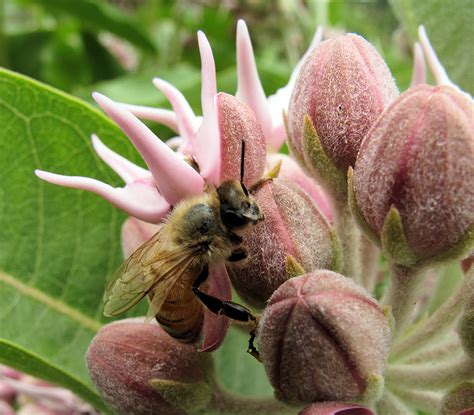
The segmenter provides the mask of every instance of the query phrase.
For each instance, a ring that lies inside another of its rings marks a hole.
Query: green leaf
[[[140,24],[132,18],[123,13],[119,8],[110,5],[103,1],[89,0],[29,0],[35,3],[39,3],[43,5],[45,9],[53,12],[57,12],[71,16],[75,18],[86,27],[98,31],[108,31],[132,43],[141,48],[150,52],[155,52],[156,48],[149,38],[140,28]]]
[[[40,376],[44,367],[61,368],[68,377],[54,379],[60,384],[70,388],[92,404],[97,404],[70,379],[76,379],[84,384],[90,384],[84,358],[89,342],[106,319],[102,316],[102,297],[106,281],[122,260],[120,246],[120,226],[125,216],[97,196],[80,191],[58,187],[39,180],[33,173],[35,168],[66,174],[91,176],[115,186],[121,182],[104,164],[92,150],[89,136],[95,131],[106,144],[131,160],[137,160],[138,156],[121,132],[105,117],[87,104],[23,76],[4,70],[0,71],[0,212],[0,338],[3,342],[0,348],[3,363]],[[5,349],[4,344],[26,350],[44,361],[42,365],[34,364],[34,359],[23,359],[21,353],[12,353]]]
[[[96,408],[108,412],[108,411],[101,399],[96,392],[87,385],[59,368],[46,362],[38,356],[12,343],[6,341],[0,340],[0,363],[9,364],[14,360],[16,369],[30,374],[43,379],[54,384],[60,384],[66,386],[76,394],[92,404]]]
[[[472,0],[458,0],[454,2],[443,0],[389,0],[396,14],[407,30],[413,42],[417,39],[417,30],[419,25],[424,25],[431,42],[437,54],[448,73],[452,81],[471,94],[474,94],[474,75],[471,64],[474,60],[474,49],[472,45],[474,38],[474,9]]]

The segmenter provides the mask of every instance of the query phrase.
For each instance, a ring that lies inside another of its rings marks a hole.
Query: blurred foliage
[[[148,105],[166,105],[161,96],[150,84],[150,77],[158,76],[184,84],[187,96],[199,113],[200,62],[196,36],[196,30],[204,30],[210,41],[215,56],[220,90],[231,92],[235,91],[235,26],[238,18],[244,18],[249,26],[263,83],[268,94],[285,84],[291,71],[308,45],[317,25],[324,24],[328,36],[341,31],[355,31],[367,37],[384,55],[402,88],[407,88],[410,76],[410,56],[405,45],[400,45],[393,41],[398,24],[386,0],[362,1],[309,1],[305,2],[282,0],[271,2],[260,0],[195,1],[183,0],[173,1],[117,0],[113,1],[79,0],[4,0],[3,28],[0,57],[4,66],[89,100],[90,91],[96,89],[109,93],[118,100]],[[172,77],[173,72],[179,73],[179,77]]]

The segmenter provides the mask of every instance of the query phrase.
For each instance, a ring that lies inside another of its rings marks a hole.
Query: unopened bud
[[[274,293],[263,313],[259,327],[259,340],[261,356],[268,376],[278,398],[290,402],[304,402],[357,400],[362,401],[377,398],[383,388],[383,379],[382,374],[390,345],[391,335],[387,317],[378,304],[367,291],[348,278],[331,271],[320,270],[287,281]]]
[[[449,86],[434,87],[426,85],[420,85],[410,89],[403,94],[387,109],[367,135],[361,147],[353,175],[353,187],[349,183],[350,199],[355,216],[370,238],[381,246],[385,255],[398,264],[412,266],[434,260],[454,259],[466,254],[472,249],[474,234],[474,146],[472,116],[473,104],[468,98]]]
[[[263,308],[266,302],[275,290],[284,282],[294,276],[320,268],[331,269],[338,269],[339,254],[337,239],[333,230],[306,192],[287,181],[282,179],[275,179],[264,184],[253,195],[264,215],[264,220],[257,224],[245,238],[245,242],[248,249],[248,256],[247,260],[231,264],[228,268],[232,282],[239,295],[251,304]]]
[[[138,320],[131,319],[107,325],[101,329],[90,344],[87,354],[87,363],[92,380],[106,403],[119,414],[133,414],[137,415],[155,413],[178,415],[186,413],[188,403],[196,408],[207,404],[213,395],[208,384],[208,373],[213,369],[209,354],[198,353],[193,345],[182,344],[171,338],[159,325],[152,323],[143,323]]]
[[[397,95],[398,91],[387,65],[373,46],[358,34],[346,34],[322,42],[307,58],[299,74],[289,106],[288,120],[289,143],[295,157],[313,173],[317,174],[332,185],[335,178],[326,177],[339,174],[344,178],[348,167],[354,165],[361,142],[364,137],[377,118]],[[304,125],[307,116],[310,125]],[[308,126],[314,130],[311,135]]]

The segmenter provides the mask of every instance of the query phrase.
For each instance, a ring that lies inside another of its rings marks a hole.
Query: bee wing
[[[138,248],[120,267],[114,274],[105,291],[103,300],[105,302],[104,315],[109,316],[116,316],[126,311],[141,300],[152,288],[160,276],[154,273],[154,269],[147,264],[151,262],[153,258],[157,258],[162,246],[160,242],[161,236],[161,229],[153,237]]]
[[[173,260],[168,260],[163,264],[159,264],[162,266],[162,270],[166,275],[156,286],[157,289],[153,291],[153,297],[149,304],[149,308],[145,322],[153,319],[159,312],[163,304],[173,287],[186,271],[188,270],[196,255],[193,251],[184,252],[180,251],[175,254]]]
[[[194,251],[180,249],[170,250],[164,250],[160,229],[152,238],[137,249],[122,265],[116,272],[105,290],[104,299],[105,304],[104,315],[109,316],[116,316],[126,311],[135,305],[152,290],[162,283],[164,288],[156,291],[153,299],[159,306],[158,311],[175,282],[187,269],[195,256]]]

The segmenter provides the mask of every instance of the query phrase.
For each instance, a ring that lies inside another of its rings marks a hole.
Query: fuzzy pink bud
[[[95,337],[89,347],[87,354],[87,363],[92,380],[106,403],[119,414],[143,414],[160,413],[172,415],[180,415],[186,413],[185,409],[177,407],[175,399],[191,402],[197,406],[208,403],[211,391],[207,386],[207,368],[211,369],[210,356],[204,353],[198,353],[193,345],[182,344],[173,339],[156,323],[143,323],[135,318],[105,325]]]
[[[264,215],[264,220],[255,226],[245,239],[248,250],[248,257],[246,261],[237,262],[228,266],[229,275],[238,293],[247,301],[256,306],[263,307],[268,299],[277,288],[290,277],[321,268],[334,269],[338,267],[339,254],[337,240],[332,229],[306,192],[288,181],[281,179],[276,179],[261,186],[253,195]]]
[[[474,217],[474,145],[473,102],[450,86],[437,86],[420,85],[410,89],[400,96],[383,114],[364,139],[353,174],[354,184],[354,205],[357,217],[363,221],[362,225],[375,241],[381,241],[384,252],[394,261],[403,265],[413,265],[422,260],[449,255],[454,258],[466,253],[472,248]]]
[[[354,34],[346,34],[322,42],[307,58],[299,74],[290,102],[288,116],[288,127],[290,144],[297,158],[311,164],[306,155],[303,132],[305,117],[309,116],[324,151],[333,164],[344,174],[349,166],[353,166],[362,140],[369,129],[382,112],[398,94],[397,88],[386,64],[374,47],[361,36]]]
[[[268,376],[278,398],[291,402],[304,402],[357,400],[362,401],[377,398],[383,387],[382,374],[390,345],[391,335],[387,317],[378,304],[367,291],[348,278],[331,271],[320,270],[287,281],[273,294],[259,324],[259,335],[260,353]]]

